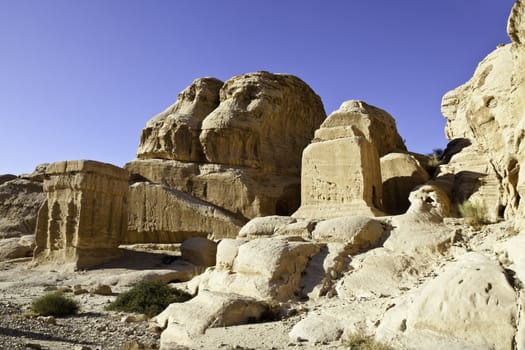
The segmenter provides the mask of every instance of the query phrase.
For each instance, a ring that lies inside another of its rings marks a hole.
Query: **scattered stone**
[[[110,286],[102,284],[99,284],[92,288],[91,288],[89,292],[92,294],[103,295],[107,296],[113,294],[113,292]]]

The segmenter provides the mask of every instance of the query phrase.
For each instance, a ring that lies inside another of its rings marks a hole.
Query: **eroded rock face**
[[[512,10],[508,23],[508,33],[513,43],[501,46],[487,56],[478,66],[473,76],[468,82],[444,95],[442,105],[442,113],[447,118],[446,134],[449,139],[467,139],[470,143],[470,154],[477,154],[472,161],[463,155],[463,151],[452,157],[449,168],[439,175],[456,174],[463,172],[473,172],[478,173],[479,182],[474,184],[477,188],[476,200],[484,203],[487,207],[491,220],[502,216],[506,218],[517,216],[522,217],[524,204],[520,200],[525,193],[525,174],[522,166],[525,156],[525,146],[523,142],[525,134],[525,77],[525,48],[523,44],[523,12],[525,5],[523,1],[517,1]],[[472,186],[472,176],[465,177],[465,184]],[[462,187],[460,178],[456,186]],[[479,163],[477,169],[471,166]]]
[[[346,121],[350,124],[344,125],[340,115],[335,115],[338,123],[331,123],[332,114],[316,132],[316,136],[313,142],[303,151],[303,160],[301,186],[301,208],[292,216],[300,218],[324,219],[342,216],[360,215],[369,216],[382,215],[381,209],[382,187],[379,157],[376,148],[351,123],[353,122],[351,118]],[[337,128],[333,134],[330,129],[333,127]],[[325,128],[329,129],[325,133]]]
[[[4,175],[0,176],[0,238],[19,237],[34,234],[37,219],[38,211],[45,199],[42,183],[43,179],[42,175],[46,165],[38,166],[34,173],[19,176],[11,175]]]
[[[383,195],[382,199],[383,209],[387,214],[395,215],[405,213],[410,204],[408,199],[411,191],[417,186],[422,184],[429,180],[429,175],[414,156],[404,153],[390,153],[380,158],[381,173],[383,186],[382,187]]]
[[[347,136],[348,129],[355,128],[359,130],[367,140],[375,146],[380,157],[392,152],[407,152],[406,147],[401,137],[398,133],[394,118],[388,112],[359,100],[350,100],[345,102],[324,121],[321,127],[316,133],[315,137],[322,140],[329,140]]]
[[[177,101],[167,109],[150,120],[142,132],[137,158],[142,159],[158,158],[200,162],[204,160],[202,149],[199,139],[203,119],[219,105],[219,91],[223,84],[220,80],[213,78],[203,78],[195,80],[192,84],[179,94]]]
[[[197,281],[199,290],[207,290],[226,293],[236,293],[259,300],[276,301],[286,301],[294,298],[299,291],[302,273],[305,269],[310,258],[319,252],[319,246],[311,242],[291,242],[284,238],[259,238],[240,244],[229,240],[218,245],[217,264],[216,269],[208,269]]]
[[[388,340],[396,339],[404,344],[403,348],[449,348],[443,345],[454,340],[465,343],[466,348],[489,349],[511,349],[515,332],[516,306],[516,293],[509,284],[501,267],[486,257],[478,253],[467,253],[456,262],[450,263],[438,277],[426,283],[413,295],[407,296],[404,302],[398,301],[395,307],[388,311],[383,318],[377,332],[380,338]],[[431,339],[435,340],[432,347]]]
[[[56,263],[62,265],[70,265],[74,268],[88,268],[95,265],[120,256],[118,246],[121,242],[127,227],[128,172],[113,165],[92,161],[79,160],[53,163],[48,166],[45,173],[44,188],[47,198],[39,212],[36,233],[35,263]]]
[[[223,209],[242,222],[237,228],[252,218],[269,215],[290,215],[299,207],[301,154],[326,116],[320,99],[305,82],[291,75],[258,72],[236,76],[224,83],[212,78],[199,79],[180,94],[177,103],[149,121],[143,132],[137,158],[125,166],[138,181],[146,181],[186,193],[206,203],[211,207]],[[130,226],[141,226],[136,222],[130,221]],[[154,217],[141,222],[155,221]],[[155,203],[155,196],[147,200]],[[196,223],[195,231],[202,231]]]

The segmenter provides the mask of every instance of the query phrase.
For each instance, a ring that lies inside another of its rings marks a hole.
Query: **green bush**
[[[128,291],[121,293],[114,302],[110,304],[107,308],[109,310],[131,312],[141,313],[151,317],[156,315],[163,311],[169,304],[176,302],[183,302],[191,299],[191,295],[181,290],[169,287],[166,283],[155,281],[146,281],[138,284]]]
[[[376,341],[374,337],[367,335],[364,332],[360,331],[359,332],[355,332],[348,335],[346,339],[345,343],[349,348],[351,350],[393,350],[393,348],[383,343]]]
[[[475,228],[478,228],[483,225],[491,222],[488,218],[488,212],[487,208],[484,203],[477,201],[471,201],[467,200],[459,205],[459,211],[462,217],[465,219],[465,223]]]
[[[33,301],[31,308],[36,314],[43,316],[55,316],[57,317],[71,315],[77,313],[79,309],[79,305],[77,301],[68,297],[64,296],[63,294],[54,292],[46,294]]]

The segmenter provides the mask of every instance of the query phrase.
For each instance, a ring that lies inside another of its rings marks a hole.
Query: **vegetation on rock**
[[[141,313],[151,317],[160,313],[169,305],[176,302],[183,302],[191,299],[191,295],[178,289],[172,288],[163,282],[157,281],[146,281],[138,284],[128,291],[120,294],[107,308],[109,310],[131,312]]]
[[[374,337],[366,334],[362,331],[358,331],[348,335],[345,342],[349,347],[350,350],[394,350],[392,347],[386,344],[376,341]]]
[[[469,225],[474,228],[478,228],[483,225],[490,223],[488,216],[488,211],[486,206],[484,203],[477,201],[471,201],[467,200],[459,205],[459,209],[461,216],[465,219],[465,223]]]
[[[77,313],[79,309],[79,305],[77,301],[65,296],[61,293],[53,292],[44,295],[33,301],[31,308],[36,314],[43,316],[54,316],[58,317],[70,315]]]

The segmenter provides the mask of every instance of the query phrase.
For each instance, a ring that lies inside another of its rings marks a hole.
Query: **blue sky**
[[[179,92],[197,78],[211,75],[225,81],[235,75],[260,70],[295,74],[308,83],[322,99],[328,115],[345,100],[360,99],[386,110],[396,118],[398,129],[411,151],[422,153],[447,146],[443,131],[445,122],[440,112],[442,94],[469,80],[478,62],[500,43],[507,43],[506,21],[514,0],[376,0],[272,0],[260,1],[238,0],[0,0],[0,174],[29,172],[39,163],[71,159],[93,159],[120,165],[135,158],[141,130],[150,118],[174,102]]]

